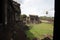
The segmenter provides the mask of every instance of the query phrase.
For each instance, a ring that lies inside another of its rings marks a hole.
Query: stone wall
[[[0,9],[1,11],[0,11],[0,16],[1,18],[0,18],[0,26],[1,28],[0,28],[0,40],[11,40],[12,39],[14,40],[15,39],[15,40],[26,40],[26,36],[25,36],[24,30],[21,30],[21,28],[17,29],[17,25],[19,25],[19,21],[20,21],[20,14],[21,14],[20,4],[18,4],[18,3],[12,0],[2,0],[0,3],[1,3],[1,8]],[[23,25],[18,26],[18,27],[22,27]],[[14,31],[17,31],[15,36],[15,32]],[[18,18],[18,20],[15,19]],[[16,14],[17,13],[17,15]],[[18,24],[16,25],[16,24]],[[21,35],[19,36],[19,35]],[[14,37],[16,37],[14,38]],[[19,37],[17,38],[17,37]],[[16,15],[16,16],[15,15]],[[17,35],[17,36],[16,36]],[[16,38],[16,39],[15,39]]]

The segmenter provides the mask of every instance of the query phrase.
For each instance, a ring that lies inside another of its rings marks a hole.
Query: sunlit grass
[[[32,27],[31,28],[28,32],[27,30],[27,37],[31,37],[29,38],[32,40],[33,37],[42,38],[44,34],[48,34],[53,36],[53,25],[51,24],[46,23],[43,23],[39,24],[28,24]]]

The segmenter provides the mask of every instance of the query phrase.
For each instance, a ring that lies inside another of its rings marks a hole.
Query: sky
[[[21,14],[26,14],[27,16],[31,15],[35,15],[42,16],[54,17],[54,11],[55,13],[54,8],[54,4],[55,0],[13,0],[16,1],[21,4],[20,9],[21,7]],[[48,14],[46,16],[46,11],[48,11]]]

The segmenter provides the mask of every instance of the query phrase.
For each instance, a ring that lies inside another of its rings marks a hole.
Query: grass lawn
[[[31,28],[30,30],[26,32],[28,38],[29,36],[30,40],[32,40],[34,37],[39,38],[43,38],[44,33],[45,34],[48,34],[53,36],[53,25],[51,24],[46,23],[43,23],[39,24],[28,24],[32,27]]]

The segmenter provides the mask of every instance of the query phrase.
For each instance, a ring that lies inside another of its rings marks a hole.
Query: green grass
[[[53,36],[53,25],[51,24],[46,23],[43,23],[39,24],[29,24],[31,27],[31,29],[25,33],[28,35],[26,36],[30,38],[30,40],[31,40],[35,37],[40,38],[42,38],[44,34],[48,34]]]

